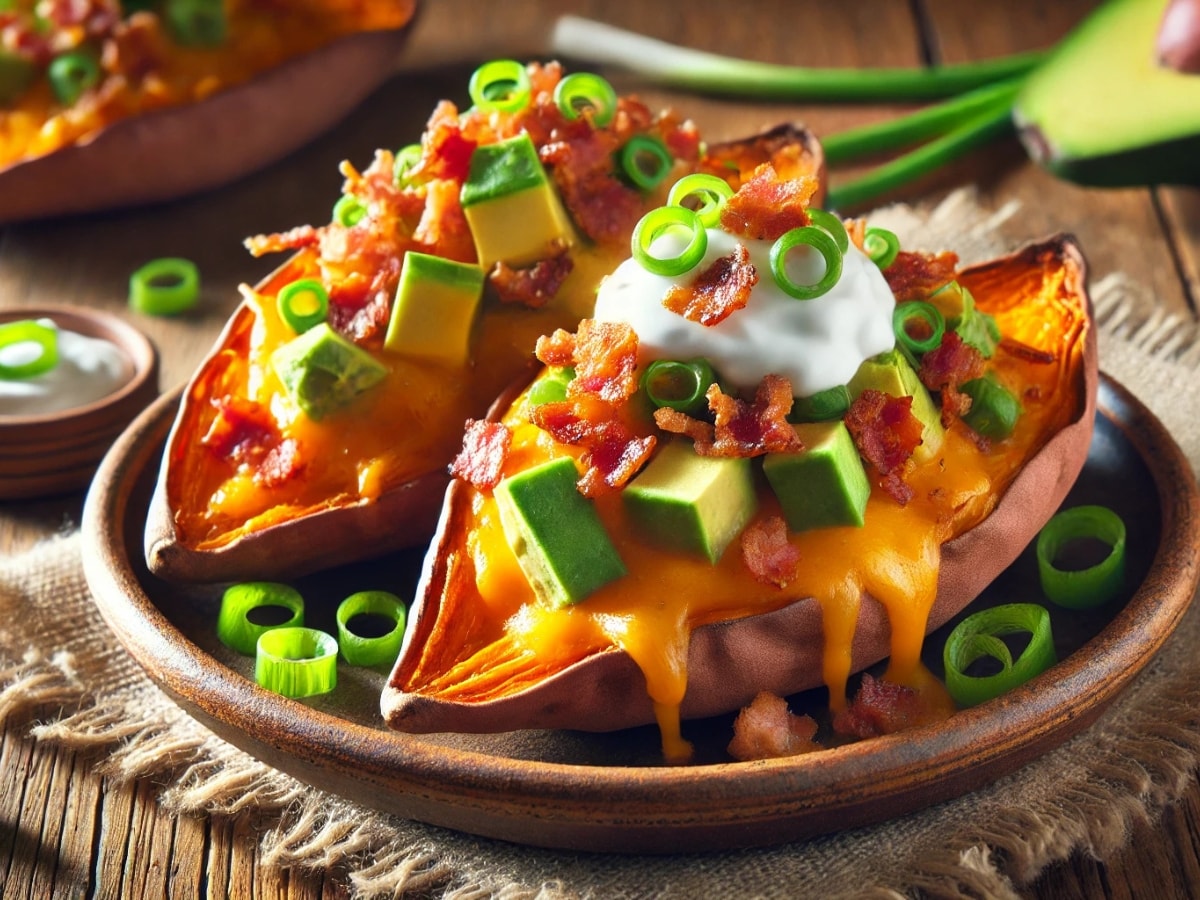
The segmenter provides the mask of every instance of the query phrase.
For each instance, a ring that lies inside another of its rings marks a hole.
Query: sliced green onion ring
[[[784,292],[798,300],[810,300],[824,295],[837,283],[841,276],[843,265],[843,258],[835,239],[822,228],[810,225],[791,229],[775,241],[770,252],[770,265],[777,283]],[[820,253],[825,263],[825,273],[816,283],[802,284],[793,281],[787,270],[787,256],[792,249],[801,245],[810,247]]]
[[[179,43],[186,46],[216,46],[224,42],[227,34],[227,21],[222,0],[165,0],[163,15],[173,38]]]
[[[726,200],[733,196],[733,188],[723,179],[714,175],[703,173],[693,173],[682,178],[673,185],[669,193],[667,205],[692,208],[687,201],[694,201],[698,204],[694,208],[695,213],[706,228],[716,227],[719,223],[721,212]]]
[[[842,418],[852,405],[848,385],[840,385],[820,391],[812,395],[804,397],[795,397],[792,409],[788,416],[788,420],[794,422],[816,422],[829,421]]]
[[[864,249],[868,256],[881,270],[885,270],[893,264],[900,250],[899,239],[896,234],[886,229],[873,227],[867,229],[864,238]]]
[[[394,157],[393,172],[393,179],[397,187],[404,187],[409,183],[408,172],[420,161],[422,154],[422,146],[414,143],[406,146],[397,151]]]
[[[98,61],[90,54],[83,51],[73,51],[61,55],[52,60],[47,69],[47,76],[53,92],[60,103],[65,106],[73,106],[85,92],[95,87],[101,81],[101,71]]]
[[[643,268],[654,274],[670,277],[683,274],[691,270],[700,262],[707,250],[708,241],[707,232],[697,214],[686,207],[667,206],[657,208],[647,213],[636,226],[631,239],[631,250],[633,256]],[[684,228],[692,233],[688,243],[676,256],[655,256],[650,249],[659,237],[672,228]]]
[[[1111,601],[1118,595],[1124,584],[1125,564],[1126,528],[1122,519],[1111,508],[1095,505],[1083,505],[1059,512],[1043,527],[1037,539],[1036,552],[1042,589],[1048,599],[1059,606],[1077,610],[1090,609]],[[1111,551],[1101,562],[1087,568],[1076,570],[1065,570],[1057,567],[1057,558],[1069,541],[1093,539],[1108,545]]]
[[[392,593],[379,590],[369,590],[352,594],[340,603],[336,612],[338,635],[338,645],[343,658],[350,665],[360,666],[391,665],[396,661],[403,640],[406,623],[406,608],[400,598]],[[356,616],[380,617],[393,623],[391,629],[379,636],[367,636],[357,633],[352,626]]]
[[[649,364],[642,377],[641,384],[652,404],[657,408],[667,407],[693,416],[705,412],[708,408],[706,395],[709,387],[717,380],[709,360],[699,358],[690,361],[656,360]]]
[[[610,83],[601,76],[587,72],[579,72],[568,75],[559,81],[554,93],[554,100],[559,109],[567,119],[575,120],[586,113],[595,126],[602,127],[610,123],[616,112],[618,101],[616,92]]]
[[[618,152],[618,160],[625,175],[634,186],[647,191],[654,189],[666,178],[673,164],[673,158],[661,141],[648,135],[640,134],[631,137]]]
[[[959,706],[970,707],[994,698],[1027,682],[1055,664],[1057,660],[1053,642],[1049,612],[1038,604],[1016,603],[989,608],[970,615],[954,628],[943,649],[946,688]],[[1001,671],[992,675],[974,676],[966,674],[967,668],[975,661],[988,655],[1000,663]],[[1015,661],[1001,636],[1023,632],[1030,633],[1029,643]]]
[[[524,65],[514,60],[501,59],[487,62],[474,71],[469,81],[468,92],[475,106],[482,111],[516,112],[527,106],[531,98],[531,86],[528,73]]]
[[[893,316],[893,328],[896,339],[912,354],[919,355],[929,352],[940,345],[945,333],[945,320],[941,312],[930,303],[923,301],[908,301],[896,305]],[[930,332],[927,337],[916,337],[908,330],[908,324],[913,321],[927,325]]]
[[[333,208],[332,215],[334,221],[347,228],[352,227],[362,220],[367,212],[367,207],[357,198],[352,195],[347,194],[340,197]]]
[[[169,316],[183,312],[193,307],[199,295],[200,285],[199,271],[194,263],[184,258],[166,257],[150,261],[131,274],[129,288],[129,305],[136,311],[144,314]]]
[[[329,296],[321,281],[314,278],[298,279],[286,285],[277,294],[277,306],[279,314],[291,329],[299,335],[325,321],[328,312]]]
[[[820,209],[810,208],[807,212],[811,224],[825,231],[833,237],[841,254],[847,253],[849,249],[849,237],[844,224],[837,215]]]
[[[34,320],[19,320],[0,325],[0,351],[8,350],[12,357],[19,356],[23,359],[5,364],[0,356],[0,379],[15,380],[32,378],[51,371],[58,363],[57,330]],[[24,351],[9,350],[19,346],[27,346],[37,354],[29,357]]]
[[[217,635],[220,641],[229,648],[246,655],[254,655],[260,636],[274,629],[283,627],[302,626],[304,622],[304,603],[302,595],[295,589],[285,584],[270,582],[245,582],[229,586],[223,593],[217,624]]]
[[[334,637],[320,630],[295,626],[277,628],[261,635],[256,646],[255,678],[259,685],[283,696],[296,699],[327,693],[336,688],[338,644]]]

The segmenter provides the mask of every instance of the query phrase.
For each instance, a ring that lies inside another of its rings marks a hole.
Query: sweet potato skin
[[[125,119],[104,128],[94,138],[0,170],[0,225],[61,215],[85,213],[168,200],[220,186],[274,162],[332,127],[394,72],[395,60],[408,36],[407,30],[370,32],[344,38],[204,100]],[[219,145],[223,152],[213,153],[212,146]],[[139,165],[138,161],[167,161]]]
[[[254,311],[245,303],[238,307],[185,391],[172,429],[149,509],[144,539],[146,561],[152,574],[172,581],[211,582],[245,579],[289,578],[377,556],[423,543],[433,535],[442,499],[450,480],[446,470],[451,459],[429,459],[427,471],[389,490],[375,500],[334,501],[238,537],[218,547],[197,547],[186,539],[175,520],[181,503],[179,482],[185,469],[184,457],[205,432],[200,407],[207,402],[222,354],[241,343],[254,326]],[[714,172],[733,166],[746,175],[759,163],[793,151],[821,184],[815,203],[824,199],[824,158],[819,144],[807,128],[784,123],[759,134],[710,146],[704,162]],[[302,267],[300,251],[258,285],[263,293],[294,279]]]
[[[406,690],[408,679],[427,649],[425,642],[444,639],[443,604],[452,603],[472,573],[455,564],[456,523],[468,488],[457,481],[446,495],[437,539],[427,557],[406,642],[380,701],[387,725],[408,732],[489,732],[528,728],[563,728],[603,732],[655,722],[643,674],[630,657],[617,649],[599,652],[514,693],[477,703],[451,701]],[[973,290],[1002,282],[1015,271],[1031,277],[1040,270],[1061,267],[1065,274],[1064,289],[1079,301],[1086,322],[1077,381],[1077,403],[1067,423],[1025,463],[990,515],[979,524],[943,545],[937,597],[926,632],[936,629],[969,603],[1014,560],[1061,503],[1085,463],[1093,427],[1098,379],[1096,338],[1086,286],[1086,262],[1072,238],[1060,236],[966,271],[961,280]],[[688,685],[681,709],[684,718],[704,717],[739,709],[764,690],[783,696],[821,685],[823,643],[821,609],[814,599],[802,599],[774,611],[698,628],[692,632],[688,658]],[[889,625],[882,605],[867,596],[861,607],[852,650],[852,670],[859,671],[889,655]],[[520,390],[516,388],[498,402],[492,414],[499,416]]]

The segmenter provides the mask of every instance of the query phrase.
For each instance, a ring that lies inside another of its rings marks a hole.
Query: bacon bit
[[[663,301],[663,306],[689,320],[707,326],[715,326],[735,311],[744,308],[749,299],[752,288],[758,281],[758,274],[745,246],[739,243],[731,255],[718,258],[704,270],[687,286],[672,286]]]
[[[470,158],[478,143],[465,137],[457,108],[454,103],[444,100],[437,105],[428,122],[423,136],[421,158],[409,171],[410,178],[420,181],[435,179],[447,179],[462,183],[468,175]]]
[[[916,447],[922,442],[922,424],[911,412],[912,396],[897,398],[880,391],[869,389],[862,392],[849,409],[845,419],[846,424],[861,455],[874,466],[882,477],[881,486],[903,507],[912,497],[913,491],[903,480],[904,468]]]
[[[784,377],[772,374],[764,377],[757,389],[752,403],[724,394],[716,384],[709,387],[706,396],[715,421],[713,426],[674,410],[660,409],[655,411],[655,423],[663,430],[692,437],[697,455],[713,457],[753,457],[775,452],[796,453],[805,448],[786,418],[793,402],[790,382]]]
[[[898,254],[895,261],[882,272],[898,303],[916,299],[923,299],[955,278],[958,256],[952,252],[941,252],[936,255],[902,250]]]
[[[807,207],[818,186],[816,177],[807,174],[791,179],[781,179],[771,163],[762,163],[726,203],[721,216],[721,224],[730,232],[750,239],[775,240],[792,229],[810,224]]]
[[[1051,351],[1043,350],[1018,341],[1009,337],[1002,337],[998,344],[998,348],[1019,359],[1034,364],[1053,364],[1057,359],[1056,354]]]
[[[502,262],[497,262],[489,276],[489,281],[497,291],[501,302],[522,304],[530,308],[541,308],[553,297],[573,268],[573,261],[565,249],[557,255],[537,262],[528,268],[515,269]]]
[[[577,485],[582,494],[592,497],[621,488],[649,458],[657,441],[654,436],[638,436],[617,418],[617,410],[609,403],[584,397],[539,405],[532,411],[531,420],[560,443],[582,447],[585,451],[581,459],[585,470]]]
[[[268,451],[255,469],[254,480],[257,485],[268,488],[278,487],[298,476],[303,472],[304,466],[300,458],[297,442],[293,439],[287,438]]]
[[[977,349],[965,343],[957,333],[948,332],[944,336],[939,346],[923,355],[918,373],[921,382],[931,390],[941,392],[941,422],[948,428],[956,417],[960,417],[970,409],[972,399],[958,390],[962,384],[983,374],[984,368],[984,358]]]
[[[361,279],[339,287],[330,295],[328,319],[331,328],[356,344],[369,344],[382,336],[386,331],[390,315],[392,293],[385,289],[364,298],[356,308],[351,301],[353,287],[364,283]]]
[[[864,251],[867,222],[866,218],[860,218],[856,219],[847,219],[843,221],[849,240],[860,250]]]
[[[817,730],[817,722],[809,716],[797,716],[789,711],[786,700],[768,692],[759,692],[751,703],[740,711],[733,725],[734,736],[727,749],[732,758],[742,761],[788,757],[822,749],[813,739]]]
[[[450,474],[481,490],[492,490],[499,483],[512,440],[512,434],[509,428],[502,423],[483,420],[469,419],[466,424],[462,448],[449,467]]]
[[[667,407],[661,407],[654,411],[655,424],[662,430],[691,438],[697,446],[712,446],[714,431],[712,424],[689,416],[677,410]]]
[[[317,245],[320,239],[320,234],[319,230],[310,225],[303,225],[282,233],[268,234],[262,234],[246,238],[243,243],[252,256],[257,257],[276,252],[297,250]]]
[[[573,366],[576,342],[576,338],[573,333],[560,328],[548,336],[544,335],[539,337],[535,346],[535,357],[544,364],[549,366],[568,367]]]
[[[273,420],[265,407],[254,401],[229,395],[210,401],[216,410],[216,414],[206,433],[201,439],[200,443],[211,450],[217,457],[239,463],[261,453],[278,439],[278,433]]]
[[[539,338],[535,350],[536,357],[547,365],[574,366],[576,374],[567,389],[571,395],[588,394],[616,404],[625,400],[636,392],[638,385],[636,374],[638,340],[635,333],[627,323],[612,323],[583,319],[574,335],[559,329],[550,336]]]
[[[796,577],[801,554],[788,540],[787,528],[782,516],[769,516],[754,522],[743,531],[741,538],[743,558],[748,568],[757,581],[764,584],[773,584],[782,589]]]
[[[924,704],[920,693],[912,688],[872,677],[869,673],[864,673],[856,697],[849,706],[834,717],[833,728],[836,734],[863,739],[897,732],[921,724],[928,716],[929,711]]]

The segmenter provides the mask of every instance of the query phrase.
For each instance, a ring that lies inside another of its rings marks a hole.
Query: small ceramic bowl
[[[0,310],[0,324],[27,319],[52,319],[59,329],[101,339],[115,346],[128,362],[129,378],[112,392],[94,401],[55,412],[6,414],[0,397],[0,500],[25,499],[80,490],[88,485],[102,457],[131,420],[159,394],[159,359],[157,350],[146,336],[114,314],[81,307],[60,306]]]

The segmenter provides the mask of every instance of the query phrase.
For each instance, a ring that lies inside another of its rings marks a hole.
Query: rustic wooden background
[[[398,74],[334,132],[263,172],[206,195],[153,208],[0,229],[0,307],[72,303],[108,308],[126,315],[124,286],[129,272],[151,257],[185,255],[198,262],[206,280],[199,311],[178,320],[134,319],[163,350],[163,389],[185,380],[237,302],[236,285],[262,277],[275,262],[250,259],[239,243],[245,235],[326,220],[341,185],[335,166],[344,157],[365,165],[376,146],[398,147],[415,139],[435,101],[442,95],[460,99],[472,64],[497,55],[544,58],[547,24],[561,11],[582,14],[694,47],[769,61],[831,66],[899,66],[972,60],[1051,45],[1096,4],[1087,0],[981,2],[958,0],[864,0],[847,4],[800,0],[652,4],[639,0],[519,0],[498,6],[466,0],[426,0]],[[92,772],[86,759],[27,740],[10,727],[0,743],[0,881],[3,897],[214,897],[299,898],[344,896],[337,877],[299,876],[259,866],[256,835],[247,819],[206,821],[162,815],[151,784],[114,787]],[[1088,252],[1095,278],[1120,269],[1154,292],[1164,309],[1195,317],[1200,296],[1200,190],[1172,188],[1094,191],[1058,182],[1028,162],[1015,140],[1006,140],[906,191],[899,199],[934,201],[955,185],[975,183],[986,206],[1019,200],[1021,213],[1004,227],[1014,242],[1060,230],[1075,232]],[[1027,894],[1038,897],[1180,897],[1194,894],[1200,884],[1200,785],[1157,821],[1138,823],[1125,850],[1103,863],[1079,856],[1046,872]],[[787,119],[805,121],[820,134],[892,115],[903,107],[752,103],[642,90],[652,106],[671,103],[696,120],[710,139],[732,138]],[[0,551],[15,552],[79,520],[83,494],[21,503],[0,503]]]

